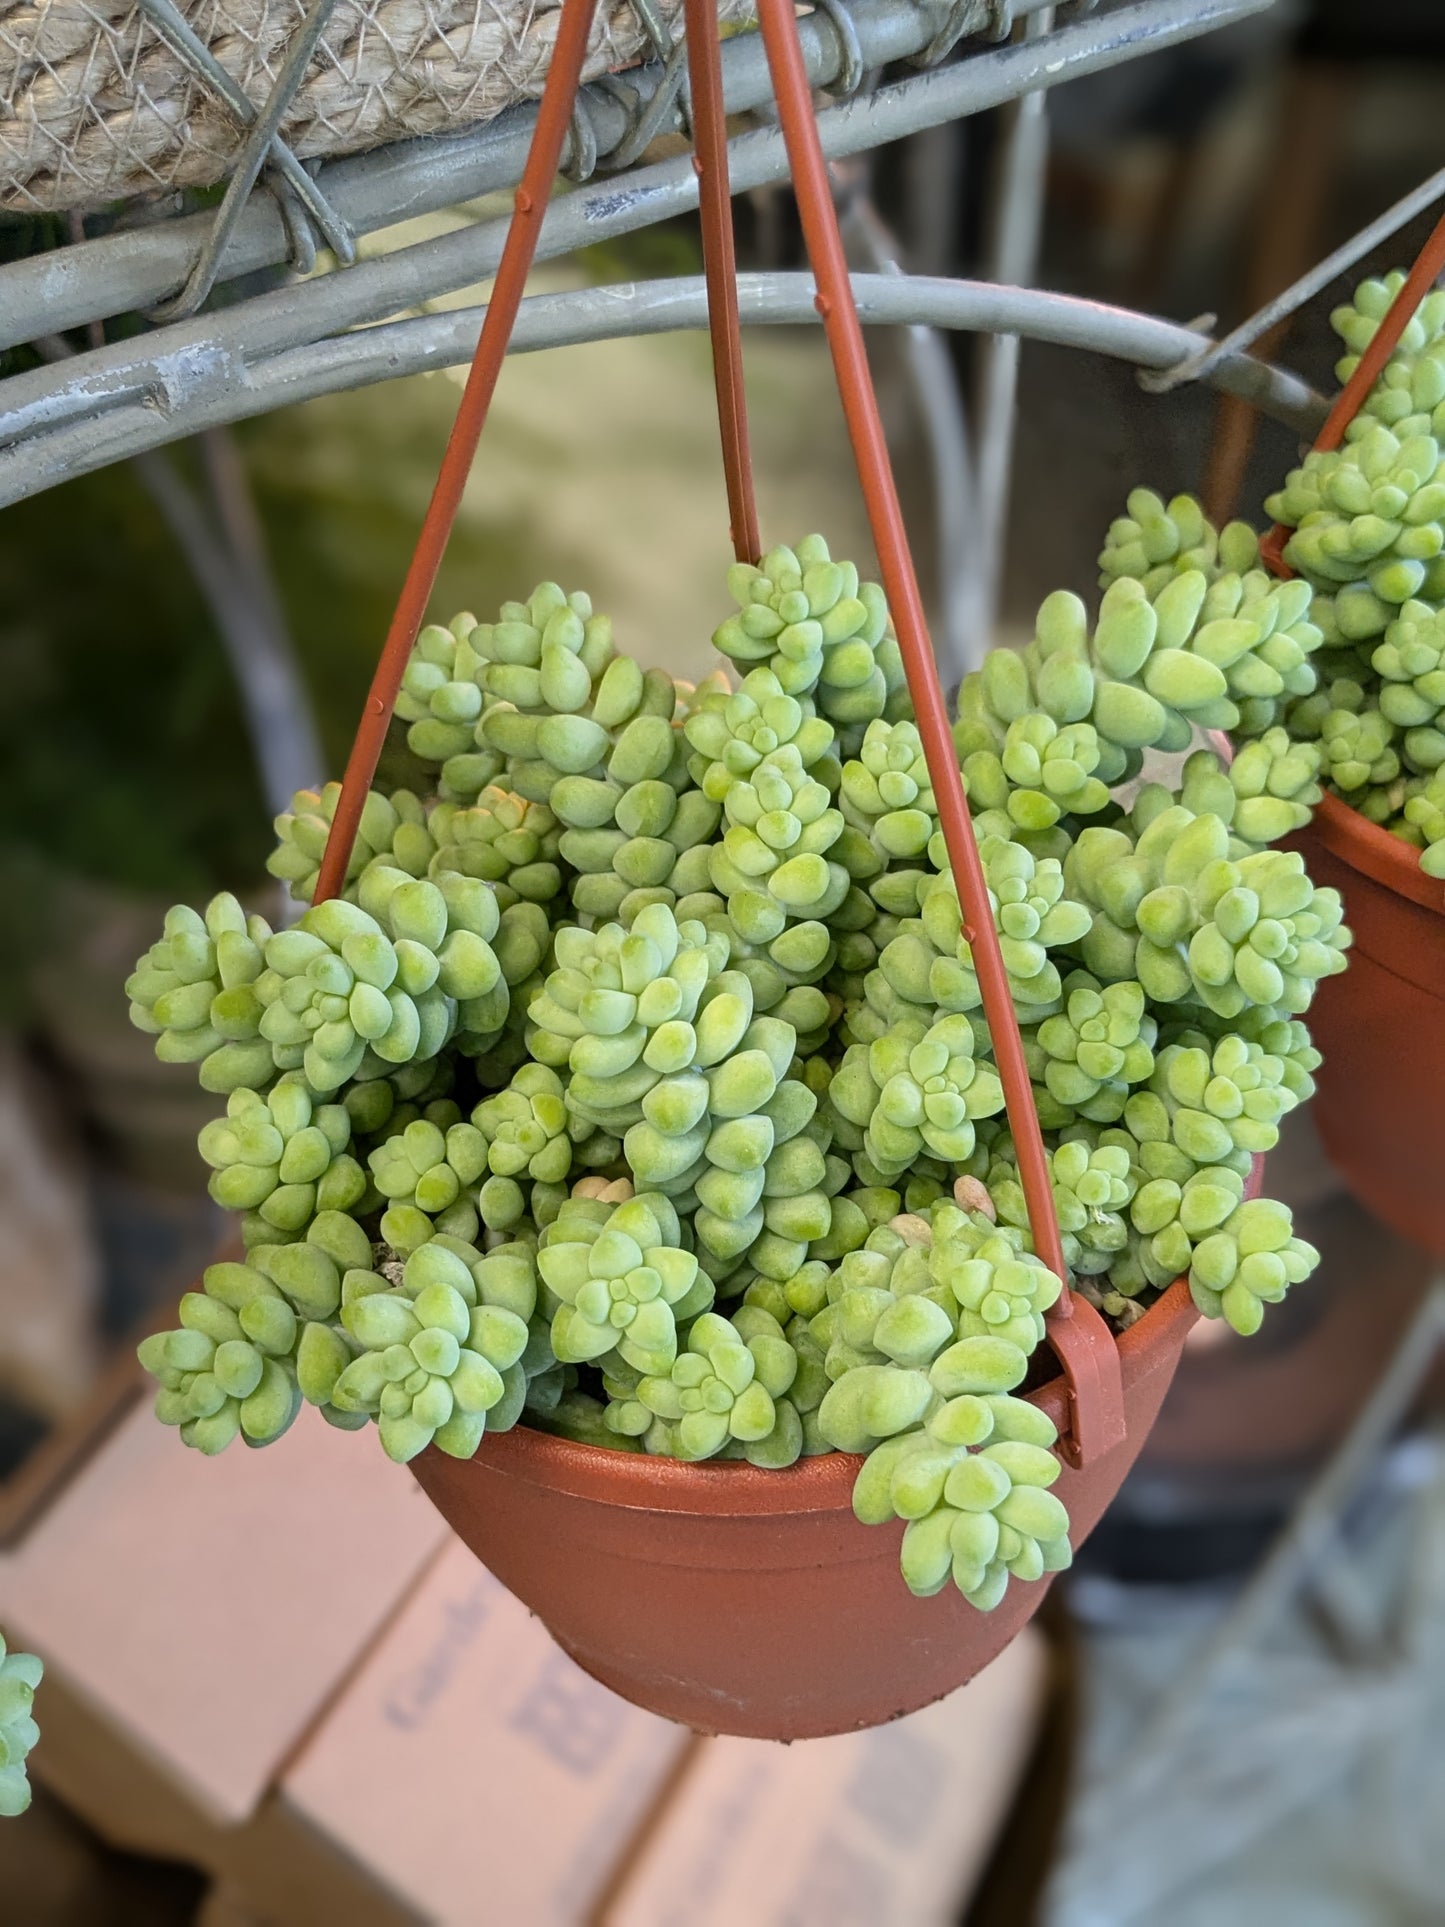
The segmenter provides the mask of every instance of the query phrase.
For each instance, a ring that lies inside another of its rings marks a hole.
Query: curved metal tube
[[[1185,40],[1269,7],[1274,0],[1143,0],[1102,20],[1080,20],[1050,35],[1047,50],[993,49],[883,90],[889,101],[885,128],[866,99],[824,113],[831,153],[850,151],[941,120],[979,111],[1035,86],[1046,86]],[[122,231],[0,267],[0,346],[14,345],[100,318],[147,308],[183,284],[214,217],[205,212]],[[455,135],[423,137],[323,165],[317,177],[327,203],[359,234],[503,189],[518,180],[537,110],[527,104]],[[500,248],[482,228],[402,250],[386,273],[409,273],[411,288],[364,315],[307,306],[311,337],[402,309],[420,297],[463,287],[492,273]],[[934,37],[948,8],[937,0],[853,0],[854,21],[868,65],[876,70],[919,53]],[[686,157],[595,184],[585,206],[624,202],[650,220],[695,202]],[[221,266],[222,278],[243,275],[288,258],[286,224],[270,195],[251,196]],[[765,58],[758,35],[731,38],[722,49],[728,113],[747,113],[772,99]],[[814,86],[829,86],[843,69],[832,20],[820,13],[802,18],[799,29]],[[615,156],[630,127],[627,109],[605,86],[583,91],[599,154]],[[661,62],[626,70],[627,89],[651,100],[665,79]],[[781,178],[781,141],[775,129],[749,137],[778,164],[758,179]],[[373,260],[347,274],[357,293],[370,284],[380,264]],[[255,296],[243,304],[254,325],[270,310]],[[1015,15],[1033,10],[1044,0],[1015,0]],[[296,313],[295,289],[280,298]],[[604,231],[589,224],[589,240]]]
[[[69,420],[94,422],[102,412],[148,396],[170,406],[193,387],[243,380],[247,363],[407,311],[423,301],[484,281],[496,272],[509,222],[504,218],[472,225],[185,322],[79,354],[61,379],[50,368],[21,373],[0,384],[0,444]],[[1048,37],[922,74],[827,110],[819,121],[826,152],[832,157],[865,150],[907,134],[1087,74],[1129,57],[1169,47],[1271,4],[1271,0],[1136,0],[1102,19],[1079,22]],[[536,257],[546,260],[696,208],[699,185],[688,156],[681,155],[612,179],[601,179],[551,201]],[[761,128],[730,141],[729,166],[733,195],[788,176],[782,137],[777,128]],[[12,306],[0,291],[0,330]]]
[[[38,430],[0,453],[0,505],[21,499],[70,477],[205,429],[341,390],[469,362],[485,308],[468,308],[380,325],[286,350],[251,364],[223,361],[169,393],[159,386],[120,400],[103,414]],[[867,325],[916,325],[1018,335],[1154,368],[1169,368],[1208,345],[1208,338],[1179,324],[1057,293],[942,278],[859,275],[852,277],[861,318]],[[636,335],[707,328],[705,285],[697,276],[532,296],[522,306],[511,349],[526,352]],[[1326,413],[1326,403],[1296,375],[1239,354],[1212,370],[1210,381],[1312,439]],[[745,325],[817,324],[812,276],[789,273],[739,276],[740,314]]]

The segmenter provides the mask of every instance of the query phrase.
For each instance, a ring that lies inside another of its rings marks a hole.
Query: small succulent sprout
[[[1156,492],[1138,487],[1127,496],[1125,514],[1111,523],[1099,561],[1101,587],[1107,588],[1118,578],[1138,580],[1152,599],[1175,577],[1195,570],[1209,576],[1228,571],[1242,572],[1257,565],[1257,537],[1247,524],[1235,520],[1217,532],[1194,497],[1182,493],[1165,502]]]
[[[1028,1005],[1056,1004],[1062,981],[1048,951],[1078,941],[1088,931],[1091,919],[1088,907],[1066,896],[1064,873],[1056,859],[1036,859],[1026,847],[996,835],[985,835],[980,848],[1002,954],[1015,1002]],[[923,898],[920,918],[905,921],[903,932],[886,947],[878,967],[889,988],[906,1001],[954,1013],[980,1009],[983,999],[969,944],[963,936],[957,886],[951,872],[935,876]]]
[[[612,1208],[570,1200],[544,1234],[538,1253],[539,1274],[558,1302],[552,1321],[552,1346],[560,1363],[580,1363],[601,1358],[616,1348],[624,1362],[641,1372],[660,1376],[670,1372],[678,1349],[677,1320],[707,1309],[712,1289],[695,1256],[679,1247],[679,1223],[672,1205],[658,1193],[642,1193]]]
[[[1139,580],[1120,575],[1106,591],[1091,646],[1098,679],[1090,718],[1101,742],[1113,750],[1101,756],[1099,776],[1110,784],[1137,768],[1138,753],[1152,745],[1169,751],[1188,748],[1192,727],[1237,729],[1255,735],[1278,720],[1283,701],[1312,691],[1317,675],[1311,658],[1323,640],[1323,631],[1308,619],[1312,594],[1307,582],[1279,582],[1250,566],[1245,572],[1190,569],[1174,575],[1150,595]]]
[[[1266,1009],[1250,1008],[1231,1021],[1228,1029],[1249,1044],[1257,1045],[1279,1062],[1282,1068],[1281,1080],[1292,1093],[1297,1103],[1307,1102],[1315,1093],[1313,1074],[1322,1061],[1321,1053],[1312,1045],[1306,1025],[1298,1019],[1278,1018]]]
[[[796,748],[804,768],[811,770],[834,750],[835,732],[827,719],[816,715],[809,700],[788,694],[772,668],[750,670],[737,689],[715,688],[701,695],[683,723],[683,735],[693,753],[689,764],[691,776],[703,793],[721,805],[734,781],[746,780],[771,755],[788,745]]]
[[[574,1385],[567,1385],[552,1404],[529,1410],[529,1420],[536,1428],[579,1444],[612,1450],[640,1453],[645,1449],[642,1439],[619,1430],[609,1420],[609,1405]]]
[[[795,1047],[790,1027],[774,1019],[759,1019],[743,1034],[742,1047],[708,1077],[710,1095],[702,1151],[704,1167],[693,1179],[697,1203],[692,1222],[700,1247],[712,1260],[748,1262],[780,1283],[806,1262],[809,1245],[828,1236],[833,1219],[827,1187],[827,1136],[814,1126],[818,1100],[803,1082],[785,1077]],[[626,1143],[629,1160],[638,1168],[639,1135],[630,1131]]]
[[[556,898],[563,880],[558,858],[561,830],[556,818],[545,803],[530,802],[494,785],[483,789],[469,808],[442,802],[433,812],[430,826],[436,844],[427,869],[432,876],[448,872],[481,879],[492,885],[502,911],[520,899],[544,905]]]
[[[1173,939],[1180,944],[1187,937],[1187,966],[1194,996],[1222,1017],[1235,1017],[1248,1005],[1267,1006],[1284,1015],[1301,1015],[1309,1007],[1317,981],[1344,970],[1350,933],[1343,925],[1343,906],[1336,890],[1314,888],[1298,852],[1271,850],[1252,853],[1235,864],[1214,865],[1195,879],[1195,911],[1185,919],[1193,927]],[[1154,926],[1160,935],[1170,928],[1170,907],[1164,904]],[[1152,994],[1158,994],[1144,975],[1144,943],[1140,945],[1140,976]],[[1157,934],[1149,947],[1160,950]]]
[[[1142,987],[1133,979],[1102,985],[1086,971],[1074,971],[1063,981],[1063,1009],[1042,1021],[1024,1043],[1032,1076],[1058,1108],[1060,1125],[1078,1116],[1097,1122],[1113,1122],[1122,1114],[1129,1088],[1145,1082],[1153,1069],[1157,1024],[1149,1012]]]
[[[556,967],[529,1008],[533,1056],[567,1073],[567,1104],[572,1116],[606,1130],[624,1130],[646,1119],[661,1136],[688,1141],[677,1149],[677,1176],[702,1150],[687,1136],[700,1128],[724,1060],[733,1061],[753,1016],[751,983],[740,973],[726,971],[728,944],[724,932],[710,933],[699,920],[678,920],[669,907],[653,903],[638,913],[630,931],[615,923],[590,931],[565,925],[556,932]],[[667,1087],[647,1104],[655,1086]]]
[[[797,1356],[777,1320],[756,1309],[742,1309],[733,1321],[708,1311],[693,1320],[685,1344],[667,1374],[641,1376],[634,1399],[648,1417],[663,1420],[673,1456],[686,1460],[710,1459],[734,1441],[744,1447],[765,1445],[779,1428],[778,1405],[792,1385],[798,1366]],[[793,1458],[801,1448],[801,1429],[794,1413]]]
[[[1329,585],[1364,581],[1380,603],[1397,607],[1419,596],[1437,598],[1445,581],[1445,567],[1440,560],[1445,537],[1445,476],[1439,442],[1429,433],[1409,433],[1402,438],[1378,421],[1367,421],[1354,438],[1333,451],[1312,450],[1265,504],[1266,512],[1294,531],[1284,549],[1285,560],[1307,579]]]
[[[330,1398],[337,1408],[375,1415],[384,1452],[403,1464],[431,1445],[456,1458],[473,1456],[493,1414],[506,1410],[512,1423],[520,1411],[522,1398],[508,1398],[508,1380],[523,1391],[520,1363],[529,1340],[527,1321],[508,1308],[481,1300],[472,1270],[457,1251],[435,1241],[410,1254],[396,1287],[377,1274],[351,1273],[355,1289],[341,1309],[341,1323],[358,1354],[337,1376]]]
[[[1159,1053],[1150,1089],[1162,1099],[1169,1114],[1174,1141],[1198,1164],[1222,1163],[1232,1151],[1255,1155],[1269,1152],[1278,1141],[1280,1119],[1296,1107],[1299,1099],[1286,1080],[1284,1062],[1261,1045],[1231,1033],[1216,1042],[1172,1043]]]
[[[476,625],[468,636],[469,647],[477,662],[476,679],[488,698],[524,712],[541,712],[559,717],[580,716],[592,707],[595,690],[615,656],[610,618],[594,611],[590,598],[579,591],[569,594],[554,582],[543,582],[525,602],[504,602],[495,623]]]
[[[1445,765],[1429,777],[1420,779],[1412,786],[1408,786],[1401,813],[1400,833],[1421,851],[1420,864],[1426,875],[1445,880]]]
[[[177,1426],[185,1443],[212,1457],[239,1436],[255,1447],[273,1442],[290,1426],[301,1403],[293,1361],[301,1326],[291,1300],[255,1266],[224,1262],[207,1268],[200,1291],[187,1293],[180,1302],[180,1328],[150,1335],[137,1348],[141,1364],[159,1383],[154,1411],[162,1423]]]
[[[857,569],[849,562],[833,562],[823,537],[812,534],[792,549],[780,547],[769,552],[758,566],[739,562],[729,570],[728,587],[740,609],[713,633],[714,647],[739,665],[769,667],[787,695],[814,696],[821,713],[839,725],[860,726],[886,714],[890,699],[904,687],[902,667],[882,590],[876,584],[860,582]]]
[[[1082,833],[1069,858],[1069,887],[1099,911],[1080,949],[1086,965],[1102,979],[1136,977],[1153,1004],[1199,1002],[1220,1017],[1234,1018],[1251,1005],[1269,1006],[1276,1015],[1302,1015],[1320,978],[1343,970],[1349,937],[1337,891],[1315,889],[1297,852],[1252,851],[1235,862],[1228,857],[1229,837],[1223,819],[1174,806],[1155,816],[1133,846],[1122,831],[1090,827]]]
[[[976,1058],[973,1026],[965,1014],[945,1016],[925,1029],[921,1022],[908,1019],[870,1045],[852,1045],[828,1088],[832,1109],[863,1132],[863,1148],[880,1172],[891,1174],[907,1171],[926,1152],[954,1165],[970,1157],[975,1143],[974,1120],[997,1114],[1004,1106],[1003,1088],[993,1067]]]
[[[32,1711],[35,1690],[41,1683],[44,1667],[37,1656],[9,1649],[0,1635],[0,1817],[16,1817],[26,1811],[32,1798],[26,1767],[27,1758],[40,1736]]]
[[[141,957],[126,984],[132,1024],[155,1039],[155,1053],[162,1062],[197,1064],[200,1083],[205,1090],[227,1095],[241,1088],[262,1089],[273,1080],[276,1069],[269,1046],[259,1032],[264,1009],[256,987],[264,969],[264,948],[273,936],[269,925],[260,916],[248,916],[234,896],[224,892],[211,900],[203,914],[179,905],[166,913],[162,937]]]
[[[1210,584],[1197,611],[1188,646],[1192,655],[1223,673],[1230,700],[1237,709],[1237,736],[1256,736],[1283,718],[1285,704],[1314,690],[1319,672],[1316,655],[1324,639],[1310,586],[1305,580],[1279,581],[1257,568],[1243,574],[1224,574]],[[1221,716],[1195,712],[1193,719],[1206,727],[1236,727]]]
[[[1445,345],[1441,334],[1445,308],[1436,290],[1427,293],[1409,320],[1384,370],[1364,401],[1346,436],[1353,438],[1365,431],[1365,425],[1379,421],[1399,435],[1445,431],[1445,415],[1440,412],[1445,396]],[[1330,323],[1348,351],[1336,364],[1336,375],[1342,385],[1348,382],[1404,284],[1405,274],[1399,270],[1360,283],[1351,301],[1334,309]]]
[[[419,1115],[389,1129],[367,1156],[373,1180],[387,1206],[381,1221],[381,1235],[394,1250],[408,1252],[429,1240],[438,1229],[465,1240],[475,1236],[478,1226],[473,1193],[486,1168],[486,1141],[474,1123],[466,1122],[454,1101],[434,1100]]]
[[[1046,831],[1064,817],[1095,815],[1109,803],[1109,790],[1096,774],[1102,761],[1102,746],[1093,723],[1082,721],[1059,724],[1047,713],[1032,711],[1009,722],[1000,751],[976,750],[964,758],[963,769],[968,794],[976,809],[1004,809],[1017,829],[1029,835]]]
[[[1219,1227],[1194,1246],[1189,1274],[1192,1297],[1204,1316],[1223,1317],[1242,1336],[1252,1335],[1262,1322],[1265,1306],[1281,1301],[1289,1286],[1307,1278],[1320,1261],[1317,1249],[1293,1234],[1292,1214],[1285,1205],[1259,1197],[1241,1202]]]
[[[1127,1272],[1115,1267],[1114,1280],[1130,1294],[1147,1285],[1162,1289],[1188,1272],[1196,1243],[1219,1229],[1243,1200],[1244,1176],[1237,1170],[1223,1165],[1197,1167],[1185,1177],[1147,1176],[1135,1192],[1129,1206],[1130,1223],[1134,1233]]]
[[[1322,775],[1331,788],[1354,800],[1354,793],[1391,784],[1401,775],[1402,732],[1373,704],[1362,683],[1352,677],[1340,677],[1290,709],[1289,728],[1299,739],[1318,741]]]
[[[955,1311],[948,1293],[934,1290],[926,1251],[913,1245],[891,1226],[876,1226],[862,1246],[845,1255],[828,1285],[828,1305],[810,1321],[811,1336],[824,1348],[823,1363],[828,1379],[838,1382],[860,1366],[892,1364],[911,1371],[924,1371],[956,1334]]]
[[[1080,1137],[1059,1145],[1050,1158],[1050,1175],[1066,1261],[1071,1271],[1091,1276],[1108,1270],[1129,1241],[1129,1224],[1125,1212],[1138,1187],[1138,1178],[1127,1148],[1114,1142],[1092,1145]]]
[[[406,737],[412,753],[425,763],[444,766],[450,759],[475,751],[475,728],[485,706],[480,676],[483,665],[468,641],[475,627],[470,615],[459,615],[448,627],[433,623],[422,628],[411,651],[396,703],[396,715],[410,726]]]
[[[303,1069],[313,1090],[334,1091],[373,1062],[384,1068],[434,1057],[457,1028],[488,1021],[502,971],[488,939],[498,932],[497,900],[483,882],[449,874],[432,881],[374,864],[361,876],[358,903],[334,900],[309,909],[296,926],[269,939],[256,992],[264,1005],[259,1026],[279,1069]]]
[[[1292,742],[1284,728],[1276,726],[1242,747],[1228,769],[1228,779],[1237,799],[1230,823],[1235,836],[1255,846],[1267,845],[1304,826],[1322,794],[1318,781],[1321,756],[1313,744]]]
[[[871,1452],[854,1486],[854,1510],[863,1523],[883,1523],[892,1517],[907,1520],[901,1556],[904,1578],[915,1593],[930,1597],[952,1581],[975,1608],[991,1611],[1002,1598],[1011,1577],[1029,1581],[1067,1567],[1071,1561],[1066,1510],[1049,1489],[1059,1475],[1053,1423],[1034,1406],[1005,1394],[962,1393],[937,1406],[921,1429],[887,1439]]]
[[[936,1286],[947,1290],[957,1307],[956,1326],[959,1343],[935,1362],[935,1384],[942,1372],[949,1384],[957,1374],[948,1361],[968,1363],[975,1341],[1013,1346],[1027,1356],[1042,1339],[1044,1331],[1043,1315],[1060,1297],[1063,1283],[1036,1255],[1023,1249],[1023,1233],[1010,1225],[979,1225],[953,1203],[941,1203],[933,1212],[933,1240],[929,1255],[929,1273]]]
[[[483,1141],[485,1177],[478,1200],[482,1219],[491,1229],[503,1229],[519,1220],[529,1204],[535,1223],[550,1223],[565,1198],[574,1155],[562,1080],[553,1069],[538,1063],[523,1063],[506,1089],[482,1100],[473,1111],[472,1122]]]
[[[411,791],[400,790],[387,795],[371,790],[365,799],[346,869],[344,894],[352,895],[361,872],[373,861],[380,861],[413,876],[423,876],[434,858],[436,845],[422,801]],[[311,902],[342,786],[333,782],[316,791],[297,791],[290,810],[273,819],[278,845],[266,862],[269,873],[287,884],[291,896],[300,901]]]
[[[670,679],[658,671],[641,672],[628,658],[617,657],[601,681],[592,717],[548,718],[537,728],[548,804],[564,827],[558,846],[561,857],[574,872],[569,889],[576,913],[597,924],[617,917],[630,924],[638,910],[651,901],[672,902],[707,883],[706,847],[718,826],[718,801],[688,784],[686,743],[672,722],[676,696]],[[565,728],[573,739],[582,731],[595,731],[586,748],[572,753],[553,736]],[[599,757],[588,771],[585,759]]]
[[[1416,760],[1413,751],[1424,746],[1415,732],[1437,736],[1445,734],[1445,620],[1437,606],[1410,600],[1386,630],[1384,640],[1372,651],[1371,664],[1381,679],[1379,705],[1384,717],[1406,733],[1408,760]],[[1445,758],[1445,744],[1436,754],[1431,743],[1429,767],[1438,767]]]
[[[708,852],[711,886],[727,900],[729,917],[746,942],[767,944],[780,935],[790,921],[827,919],[842,903],[850,886],[847,870],[830,856],[846,825],[825,783],[810,773],[795,742],[767,755],[747,776],[732,780],[721,803],[726,829]]]
[[[868,724],[857,757],[843,765],[838,803],[848,823],[866,835],[874,855],[882,865],[921,862],[938,824],[936,802],[917,727],[911,720],[888,721],[878,718]]]
[[[270,1236],[301,1234],[319,1210],[350,1211],[366,1193],[366,1175],[349,1150],[352,1120],[343,1104],[316,1102],[300,1075],[288,1072],[265,1096],[242,1088],[228,1097],[226,1114],[203,1127],[199,1137],[200,1153],[212,1170],[208,1188],[213,1199],[227,1209],[253,1213]]]

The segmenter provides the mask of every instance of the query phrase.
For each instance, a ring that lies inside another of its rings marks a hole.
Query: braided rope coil
[[[204,81],[191,72],[128,0],[0,0],[0,209],[29,213],[94,208],[121,199],[213,184],[225,178],[241,149],[244,130]],[[317,53],[281,124],[281,135],[300,158],[334,156],[482,121],[540,94],[560,18],[560,0],[339,0]],[[257,105],[266,99],[307,8],[304,0],[182,0],[180,11],[217,60]],[[633,62],[648,48],[643,26],[628,4],[600,6],[591,31],[584,78]],[[751,15],[749,0],[719,0],[719,18],[729,25]],[[660,0],[659,11],[670,23],[681,15],[681,0]]]

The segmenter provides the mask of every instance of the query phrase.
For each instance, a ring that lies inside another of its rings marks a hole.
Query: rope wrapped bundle
[[[239,155],[245,129],[208,83],[190,70],[130,0],[0,0],[0,209],[28,212],[83,210],[130,197],[213,185],[225,178]],[[440,133],[492,118],[511,105],[540,96],[560,17],[560,0],[338,0],[317,52],[281,122],[281,136],[302,159],[349,154],[412,136]],[[258,107],[267,98],[308,9],[306,0],[180,0],[179,10],[200,40]],[[629,64],[648,51],[648,36],[630,4],[600,5],[591,28],[584,79]],[[730,25],[751,14],[750,0],[719,0],[719,18]],[[657,0],[658,13],[671,25],[680,26],[681,0]]]

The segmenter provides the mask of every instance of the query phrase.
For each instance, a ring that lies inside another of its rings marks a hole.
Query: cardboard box
[[[247,1842],[231,1874],[246,1903],[275,1927],[315,1922],[321,1904],[348,1920],[517,1923],[532,1927],[575,1927],[591,1917],[666,1785],[695,1743],[689,1733],[632,1706],[594,1681],[561,1652],[542,1626],[457,1542],[437,1561],[283,1778],[277,1800]],[[374,1912],[357,1913],[356,1872],[375,1884]]]
[[[116,1421],[14,1551],[0,1556],[0,1624],[47,1659],[33,1772],[115,1845],[196,1863],[216,1880],[207,1918],[219,1927],[416,1927],[670,1927],[884,1924],[918,1927],[957,1918],[1011,1798],[1038,1719],[1043,1641],[1029,1632],[961,1694],[880,1731],[788,1747],[696,1737],[623,1702],[566,1659],[540,1624],[455,1541],[414,1482],[366,1440],[335,1433],[309,1410],[277,1446],[203,1461],[155,1422],[145,1399]]]
[[[96,1451],[139,1398],[153,1396],[154,1383],[139,1364],[135,1348],[151,1331],[167,1328],[175,1323],[175,1298],[193,1283],[189,1265],[185,1277],[176,1277],[174,1298],[160,1290],[148,1314],[117,1344],[84,1397],[0,1485],[0,1549],[11,1547],[55,1498],[59,1490]],[[243,1255],[239,1238],[228,1228],[215,1243],[209,1263]]]
[[[210,1863],[219,1836],[250,1819],[291,1754],[425,1567],[451,1538],[448,1529],[404,1469],[390,1465],[372,1442],[337,1433],[308,1408],[280,1442],[258,1453],[234,1447],[212,1461],[185,1449],[140,1400],[71,1479],[17,1548],[0,1558],[0,1626],[46,1659],[47,1675],[38,1709],[43,1737],[31,1767],[114,1844]]]
[[[1044,1639],[1029,1628],[976,1679],[938,1704],[875,1730],[787,1746],[725,1737],[700,1742],[604,1917],[603,1927],[869,1927],[926,1927],[959,1920],[1015,1793],[1037,1725],[1047,1668]]]
[[[846,1927],[921,1927],[958,1919],[1014,1795],[1037,1725],[1047,1670],[1044,1640],[1030,1630],[971,1685],[932,1708],[875,1731],[792,1745],[695,1737],[621,1701],[567,1660],[536,1620],[457,1544],[440,1557],[295,1762],[230,1861],[226,1906],[273,1927],[308,1927],[318,1919],[345,1919],[350,1927],[397,1927],[421,1921],[448,1927],[586,1927]]]

